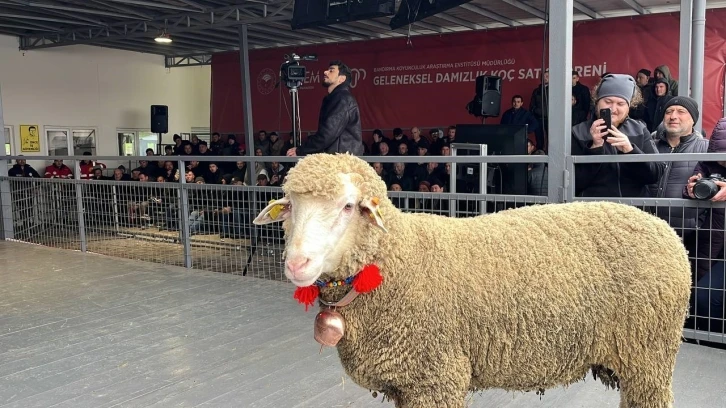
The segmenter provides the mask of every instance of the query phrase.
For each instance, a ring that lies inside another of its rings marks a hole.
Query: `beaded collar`
[[[370,264],[363,267],[360,272],[343,280],[334,280],[328,281],[318,280],[312,285],[304,287],[298,287],[295,291],[293,296],[300,303],[305,305],[306,312],[319,296],[320,292],[320,288],[326,288],[351,285],[354,289],[350,293],[354,295],[371,292],[382,283],[383,279],[378,266],[374,264]]]

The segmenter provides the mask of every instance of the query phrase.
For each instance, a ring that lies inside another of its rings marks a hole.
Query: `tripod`
[[[301,132],[299,128],[300,115],[299,112],[299,105],[298,88],[302,82],[296,81],[288,81],[286,85],[288,86],[291,97],[291,109],[292,113],[291,117],[292,125],[292,139],[291,141],[294,147],[299,147],[301,143]],[[242,275],[246,276],[253,258],[259,246],[261,234],[253,227],[250,239],[250,248],[247,259]]]
[[[298,86],[293,86],[289,88],[291,99],[291,107],[292,113],[291,117],[292,123],[292,139],[291,141],[294,147],[299,147],[301,143],[301,132],[299,128],[300,115],[299,110],[299,103]]]

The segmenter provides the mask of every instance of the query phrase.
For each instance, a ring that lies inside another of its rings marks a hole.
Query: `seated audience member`
[[[270,148],[269,146],[271,156],[285,156],[287,151],[282,149],[286,146],[285,142],[278,134],[278,133],[273,131],[269,134],[269,138]]]
[[[641,96],[633,78],[629,75],[617,74],[608,74],[603,77],[595,92],[595,117],[572,128],[572,155],[592,155],[651,154],[658,153],[650,133],[643,123],[628,118],[630,107],[641,102]],[[647,186],[658,181],[662,175],[665,164],[661,162],[634,163],[610,163],[578,164],[575,168],[575,195],[581,197],[647,197]],[[605,129],[605,122],[600,116],[600,110],[607,108],[611,110],[612,125],[610,129]]]
[[[53,164],[46,167],[45,172],[45,178],[58,178],[69,179],[73,178],[73,173],[71,169],[63,163],[63,160],[54,160]]]
[[[110,178],[103,175],[103,170],[102,172],[101,168],[96,168],[95,167],[94,172],[90,180],[109,180]]]
[[[383,181],[386,181],[389,173],[385,170],[382,163],[378,162],[375,162],[371,164],[371,165],[376,173],[380,176]]]
[[[131,171],[137,171],[145,173],[151,177],[155,179],[162,173],[158,167],[155,162],[150,162],[147,160],[139,160],[139,166]]]
[[[225,143],[221,140],[221,136],[219,132],[214,132],[211,136],[211,141],[209,145],[209,149],[212,155],[217,156],[222,155],[222,151]]]
[[[129,187],[129,193],[127,199],[127,204],[128,216],[130,224],[134,225],[138,220],[142,227],[143,228],[146,224],[143,222],[150,219],[147,213],[151,191],[147,186],[141,185]],[[140,172],[138,181],[144,183],[148,183],[149,181],[148,175]]]
[[[278,162],[272,162],[270,166],[267,170],[268,174],[270,178],[270,186],[280,186],[283,184],[288,171],[285,166]]]
[[[251,228],[253,227],[251,222],[250,199],[250,192],[240,188],[230,191],[226,197],[225,206],[222,208],[220,238],[231,238],[235,239],[240,238],[247,238],[251,237]],[[242,185],[241,180],[233,178],[231,184],[236,185]]]
[[[236,161],[236,166],[232,173],[231,173],[233,178],[236,178],[244,183],[246,181],[245,177],[246,173],[247,163],[243,161]]]
[[[110,180],[119,181],[130,181],[130,176],[127,174],[125,174],[125,170],[123,166],[119,166],[119,168],[114,169],[113,174],[113,175]]]
[[[721,258],[721,254],[724,249],[724,208],[714,208],[706,211],[705,218],[697,232],[697,260],[696,265],[697,279],[701,278],[709,272],[715,259]],[[708,178],[715,174],[726,176],[726,161],[699,161],[694,169],[692,174],[683,190],[683,197],[696,199],[693,189],[697,181],[704,177]],[[726,153],[726,118],[722,118],[718,122],[710,139],[707,153]],[[726,182],[715,179],[714,183],[718,191],[711,197],[702,199],[714,202],[726,201]]]
[[[188,193],[189,201],[189,209],[191,212],[188,219],[189,229],[190,235],[194,235],[199,233],[204,225],[209,203],[207,197],[207,190],[199,188],[190,189]],[[204,185],[205,181],[203,177],[199,176],[193,181],[197,184]]]
[[[165,178],[167,182],[173,182],[178,181],[179,177],[179,170],[174,168],[174,163],[170,161],[166,161],[164,164],[164,168],[161,171],[159,175],[161,175]]]
[[[414,185],[413,179],[405,174],[405,163],[394,163],[393,172],[389,174],[386,180],[387,185],[391,186],[394,183],[399,184],[404,191],[413,191]],[[405,146],[405,144],[401,144],[400,146]]]
[[[94,168],[106,169],[107,166],[103,163],[99,162],[96,162],[92,160],[82,160],[80,163],[80,178],[83,180],[87,180],[92,178],[94,173]],[[91,152],[84,152],[82,156],[91,156]]]
[[[205,174],[203,176],[206,184],[222,184],[222,180],[223,176],[222,171],[218,166],[217,163],[211,162],[208,167],[209,171]]]
[[[405,197],[389,197],[393,205],[399,209],[404,210],[405,202]],[[402,187],[398,182],[394,181],[389,186],[388,190],[391,191],[395,192],[399,192],[404,191]]]
[[[17,159],[15,164],[12,168],[8,170],[8,177],[23,177],[40,178],[39,173],[31,166],[27,164],[25,159]]]

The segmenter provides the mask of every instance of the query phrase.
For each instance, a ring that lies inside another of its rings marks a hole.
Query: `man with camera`
[[[700,161],[696,166],[683,191],[683,196],[701,200],[709,200],[713,202],[726,201],[726,161]],[[702,277],[710,271],[712,260],[717,259],[724,248],[724,208],[713,208],[707,211],[706,216],[698,232],[697,270],[698,278]],[[726,118],[722,118],[718,122],[710,139],[707,153],[726,153]]]
[[[642,98],[632,76],[620,74],[608,74],[603,76],[595,92],[595,117],[572,127],[572,155],[655,154],[657,150],[650,134],[645,125],[628,117],[630,108],[642,102]],[[579,197],[644,197],[648,195],[647,186],[657,182],[663,173],[665,164],[661,162],[635,163],[609,163],[579,164],[575,166],[575,194]]]
[[[363,155],[363,149],[361,123],[359,110],[357,102],[349,90],[349,86],[352,76],[351,69],[340,61],[334,61],[329,64],[329,68],[323,74],[324,79],[322,85],[327,88],[328,94],[323,100],[319,117],[318,131],[314,134],[309,136],[300,146],[291,148],[287,152],[287,156],[302,156],[317,153],[343,153],[348,152],[354,155]]]
[[[663,127],[653,134],[658,152],[666,154],[679,153],[706,153],[709,142],[693,127],[699,116],[698,102],[687,96],[672,97],[664,107],[664,116],[656,120],[663,123]],[[650,196],[660,198],[681,198],[684,184],[692,174],[697,162],[674,161],[666,163],[663,175],[658,183],[650,186]],[[698,224],[698,217],[701,210],[694,208],[687,208],[682,211],[672,211],[667,207],[657,207],[656,214],[665,220],[688,242],[695,240],[694,231]]]

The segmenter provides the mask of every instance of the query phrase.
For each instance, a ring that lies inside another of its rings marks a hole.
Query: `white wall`
[[[0,86],[5,124],[14,127],[14,154],[33,155],[33,153],[19,153],[19,125],[39,125],[41,130],[41,152],[35,155],[48,155],[43,127],[62,126],[83,126],[97,128],[97,155],[118,156],[117,128],[131,128],[150,129],[150,104],[169,105],[169,134],[187,132],[193,127],[209,127],[211,83],[210,66],[166,69],[162,56],[80,45],[22,52],[18,50],[17,38],[0,35]]]

